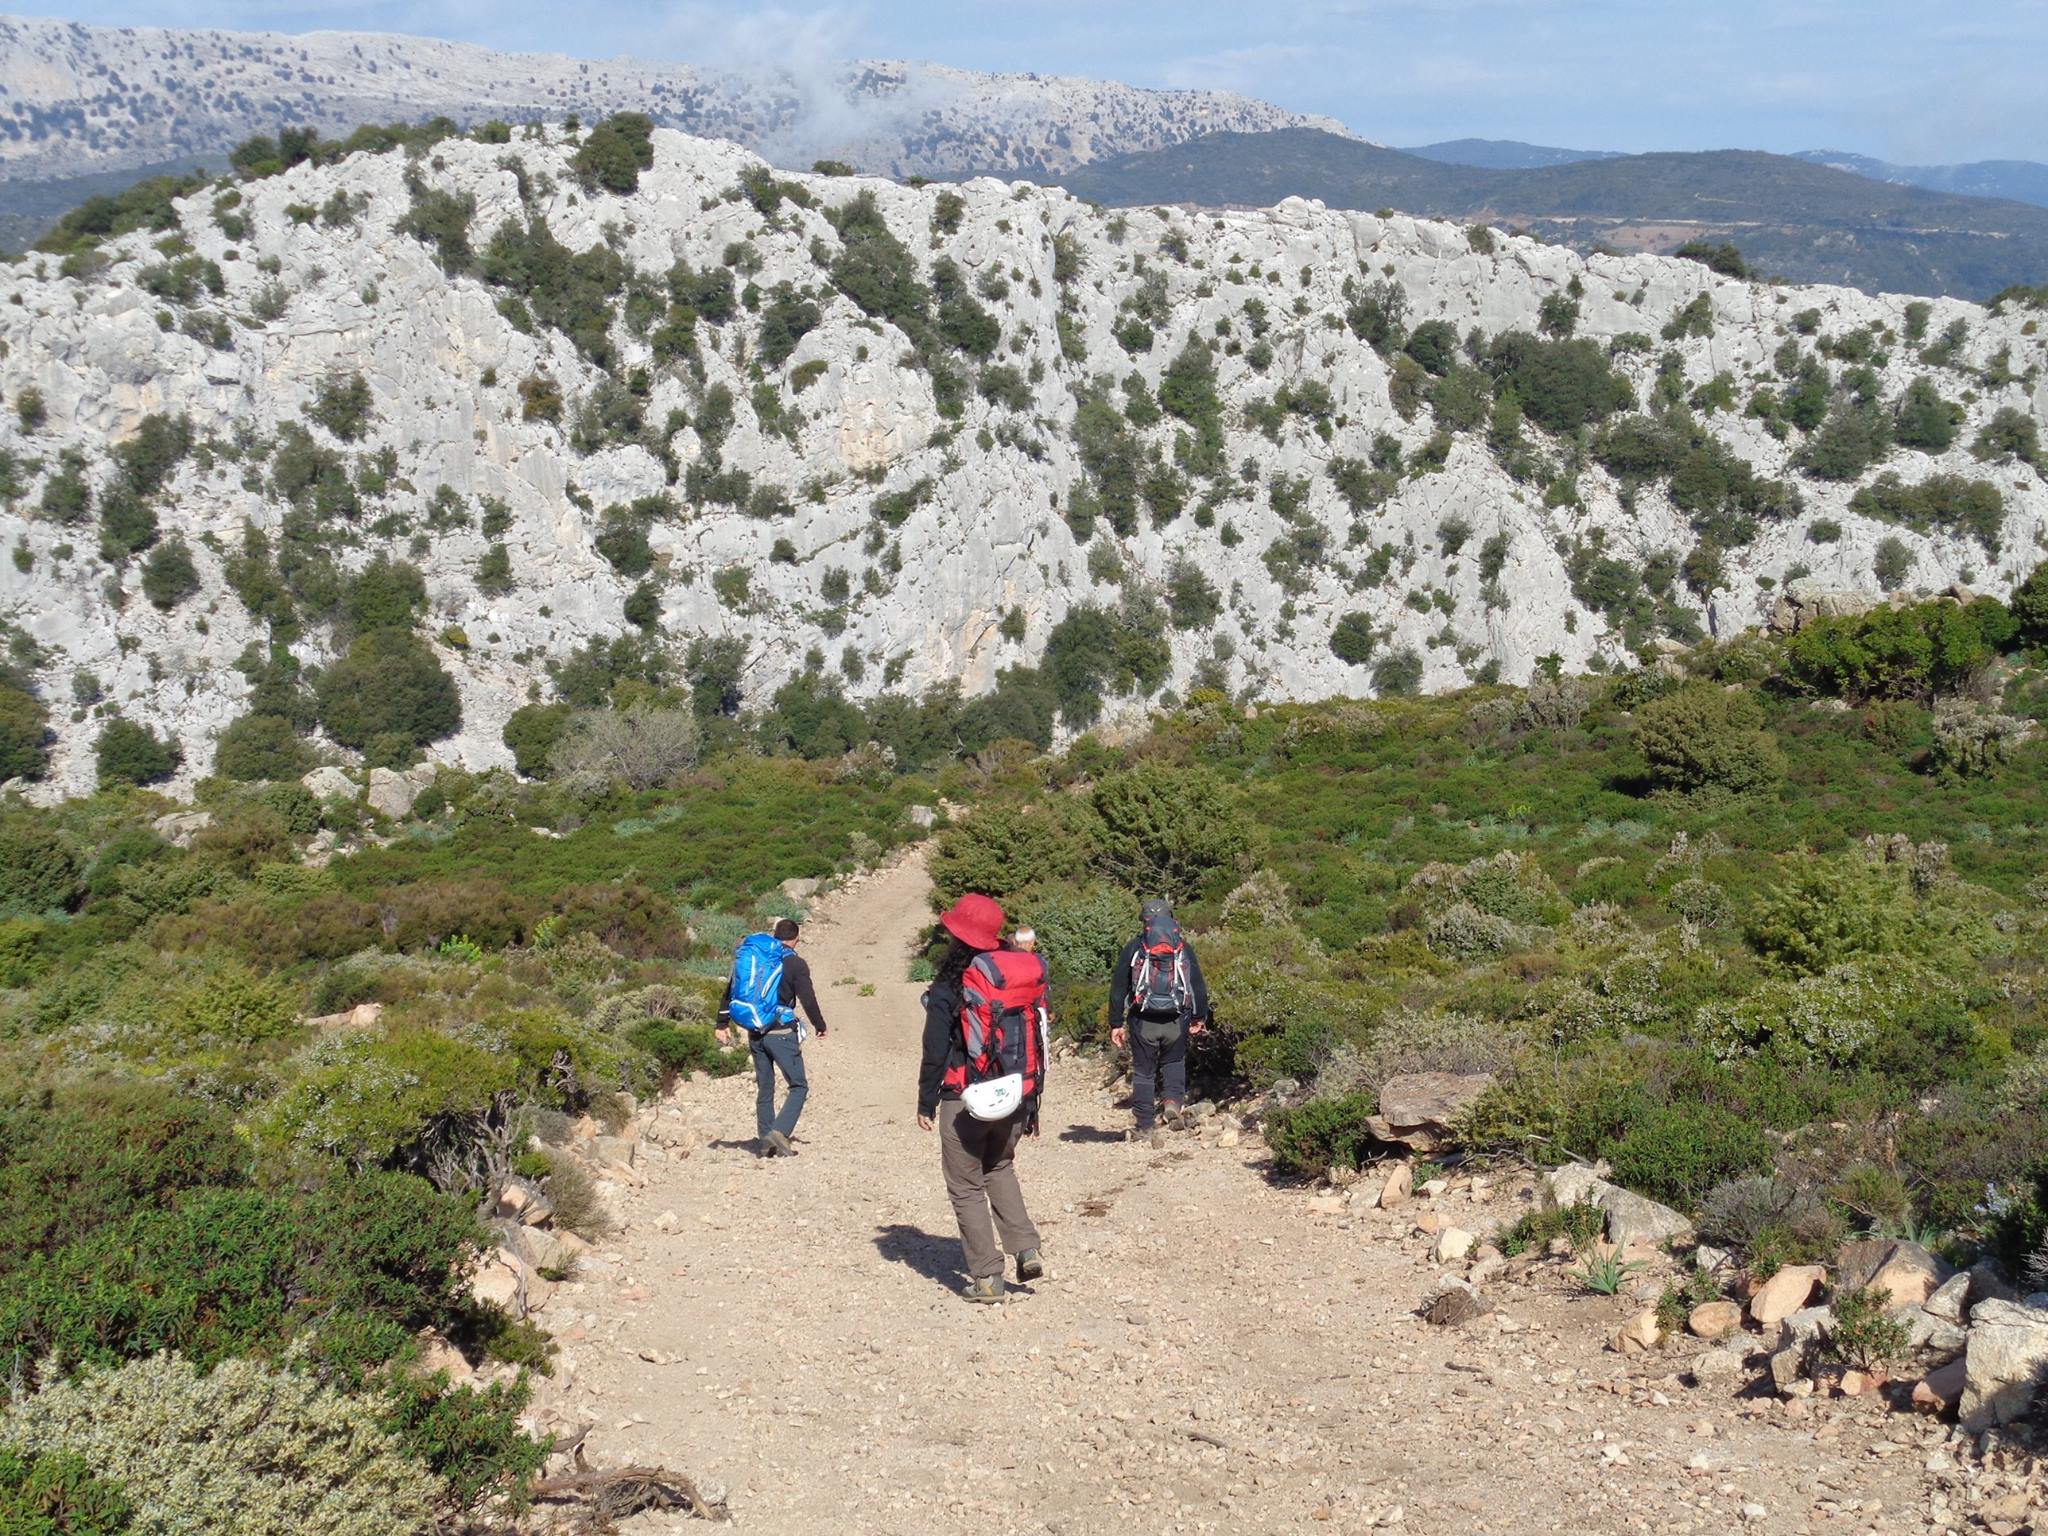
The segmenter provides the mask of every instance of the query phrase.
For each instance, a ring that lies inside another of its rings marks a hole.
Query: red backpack
[[[1038,1094],[1043,1086],[1049,1031],[1047,971],[1043,959],[1034,953],[999,949],[979,954],[963,974],[962,1040],[966,1060],[949,1068],[943,1081],[954,1090],[1014,1073],[1021,1076],[1026,1100]]]

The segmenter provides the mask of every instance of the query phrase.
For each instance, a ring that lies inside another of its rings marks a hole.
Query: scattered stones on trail
[[[1646,1309],[1631,1319],[1618,1330],[1609,1341],[1609,1348],[1625,1354],[1640,1353],[1657,1347],[1662,1339],[1662,1331],[1655,1307]]]
[[[1825,1268],[1815,1265],[1788,1265],[1781,1268],[1758,1288],[1749,1303],[1750,1317],[1761,1326],[1767,1328],[1780,1322],[1806,1306],[1813,1293],[1826,1279]]]
[[[1445,1227],[1437,1235],[1435,1248],[1438,1261],[1446,1263],[1459,1262],[1468,1257],[1478,1242],[1473,1234],[1457,1227]]]
[[[1379,1088],[1379,1112],[1365,1120],[1368,1131],[1381,1142],[1406,1146],[1419,1153],[1432,1153],[1450,1144],[1452,1122],[1484,1094],[1494,1081],[1492,1073],[1463,1074],[1429,1072],[1391,1077]]]
[[[1935,1414],[1944,1414],[1958,1409],[1967,1383],[1967,1361],[1959,1357],[1929,1371],[1912,1389],[1911,1402],[1916,1409]]]

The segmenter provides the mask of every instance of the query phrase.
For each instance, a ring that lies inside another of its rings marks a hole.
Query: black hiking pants
[[[1179,1023],[1176,1033],[1163,1041],[1146,1038],[1146,1020],[1132,1019],[1126,1027],[1132,1056],[1134,1109],[1138,1130],[1152,1129],[1156,1115],[1157,1098],[1170,1105],[1182,1105],[1186,1099],[1186,1064],[1191,1034],[1186,1020]]]

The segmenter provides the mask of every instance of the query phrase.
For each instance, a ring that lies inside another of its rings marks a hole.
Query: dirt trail
[[[804,935],[832,1032],[805,1050],[814,1086],[793,1160],[752,1154],[752,1076],[685,1084],[660,1114],[703,1128],[691,1155],[645,1164],[646,1185],[619,1191],[622,1228],[547,1307],[567,1369],[546,1391],[553,1412],[590,1421],[593,1460],[659,1460],[726,1491],[737,1522],[784,1536],[831,1533],[1201,1531],[1603,1532],[1725,1530],[1748,1519],[1776,1531],[1921,1531],[1928,1512],[1930,1427],[1845,1402],[1801,1417],[1677,1381],[1685,1356],[1620,1358],[1600,1345],[1635,1304],[1523,1287],[1499,1291],[1498,1311],[1461,1328],[1432,1329],[1411,1314],[1437,1273],[1409,1212],[1332,1213],[1262,1177],[1257,1142],[1179,1136],[1158,1152],[1117,1140],[1126,1117],[1092,1063],[1062,1062],[1047,1097],[1043,1136],[1019,1160],[1052,1273],[995,1310],[959,1300],[958,1251],[932,1137],[914,1124],[920,988],[899,978],[928,908],[924,868],[916,855],[828,899]],[[1436,1205],[1471,1226],[1512,1212],[1528,1181],[1499,1178],[1481,1206],[1454,1192]],[[667,1530],[669,1517],[643,1516],[632,1531]]]

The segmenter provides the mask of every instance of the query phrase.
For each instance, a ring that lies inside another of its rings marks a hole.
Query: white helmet
[[[991,1122],[1006,1120],[1017,1112],[1023,1101],[1023,1079],[1020,1073],[1012,1073],[1001,1077],[971,1084],[962,1091],[962,1102],[968,1113],[978,1120]]]

